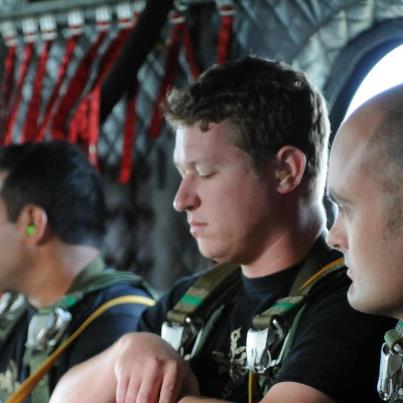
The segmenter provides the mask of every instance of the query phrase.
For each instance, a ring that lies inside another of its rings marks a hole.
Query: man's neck
[[[52,305],[64,295],[65,295],[77,277],[93,259],[99,255],[99,250],[93,247],[87,246],[62,244],[44,252],[38,258],[31,276],[28,287],[25,293],[31,305],[37,308]]]
[[[272,274],[286,269],[300,262],[306,258],[313,245],[320,235],[323,230],[325,225],[324,216],[321,207],[305,214],[306,219],[299,218],[294,220],[291,220],[278,230],[273,239],[269,240],[264,250],[258,257],[248,264],[242,265],[242,269],[245,276],[252,278],[260,277]]]

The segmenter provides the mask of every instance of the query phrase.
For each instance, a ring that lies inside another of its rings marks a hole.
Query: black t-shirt
[[[261,399],[268,384],[286,381],[296,382],[308,385],[323,392],[338,402],[380,402],[376,389],[379,361],[379,351],[384,332],[394,326],[392,320],[359,313],[349,306],[345,292],[351,282],[344,273],[333,273],[328,275],[315,285],[311,291],[307,305],[303,314],[291,349],[284,361],[282,367],[273,380],[259,379]],[[258,278],[248,278],[243,275],[240,289],[226,304],[224,310],[199,355],[191,361],[191,366],[199,381],[202,395],[237,402],[246,402],[248,371],[246,367],[246,334],[255,315],[269,308],[277,299],[287,296],[301,264],[272,275]],[[138,330],[159,333],[167,312],[179,299],[196,279],[193,275],[182,280],[154,307],[147,309],[141,317]],[[336,251],[328,261],[333,260],[339,256]]]
[[[114,343],[120,336],[133,330],[136,326],[141,313],[146,306],[135,304],[123,304],[111,308],[96,319],[87,328],[62,355],[56,362],[54,367],[49,371],[49,379],[50,391],[52,391],[60,377],[71,367],[99,353]],[[11,335],[0,349],[0,403],[2,399],[1,396],[8,395],[5,391],[12,387],[15,379],[20,383],[29,376],[29,369],[23,362],[29,322],[32,317],[37,311],[30,305],[27,311],[21,319]],[[119,283],[99,291],[95,291],[87,295],[71,309],[72,319],[64,334],[69,337],[84,321],[88,316],[104,303],[116,297],[128,295],[137,295],[151,297],[144,289],[125,283]],[[25,401],[30,402],[31,398]]]

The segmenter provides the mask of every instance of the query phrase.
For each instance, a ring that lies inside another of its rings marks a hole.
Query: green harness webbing
[[[138,276],[130,272],[122,272],[105,268],[105,264],[102,258],[98,257],[93,260],[79,275],[74,281],[67,294],[53,305],[39,309],[35,316],[37,317],[51,315],[55,310],[60,308],[64,312],[68,312],[85,297],[94,292],[99,291],[117,284],[126,283],[138,286],[144,289],[154,298],[157,294]],[[54,343],[49,343],[43,348],[38,350],[27,346],[23,359],[24,364],[28,366],[31,374],[35,372],[65,338],[64,333],[64,328],[59,339]],[[46,372],[31,394],[33,403],[43,403],[48,402],[50,397],[49,384],[49,376]]]

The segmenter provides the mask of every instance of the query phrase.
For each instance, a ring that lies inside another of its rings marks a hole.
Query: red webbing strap
[[[185,52],[185,56],[190,68],[193,80],[194,79],[195,79],[199,76],[200,72],[200,70],[197,61],[196,55],[193,47],[191,38],[188,26],[186,24],[184,27],[183,35],[183,39]]]
[[[183,14],[175,9],[171,11],[170,18],[172,26],[172,30],[170,44],[168,50],[167,58],[165,68],[165,76],[162,82],[155,104],[151,120],[151,122],[148,134],[150,138],[157,138],[161,130],[163,123],[163,117],[160,110],[160,105],[163,101],[169,89],[172,87],[178,65],[178,61],[180,45],[185,24],[185,19]]]
[[[32,58],[34,51],[35,42],[26,42],[23,53],[22,62],[19,69],[18,75],[17,84],[14,97],[11,101],[11,106],[9,112],[9,114],[4,131],[4,135],[2,139],[2,144],[7,145],[11,143],[12,139],[12,135],[13,129],[18,113],[19,106],[21,102],[22,98],[22,91]]]
[[[120,30],[116,37],[111,42],[101,61],[97,79],[95,81],[89,94],[83,98],[82,103],[88,103],[88,135],[87,139],[88,147],[87,152],[89,161],[95,166],[98,167],[97,156],[97,152],[96,148],[100,133],[100,105],[101,89],[102,83],[113,64],[118,56],[121,49],[128,35],[133,28],[132,27]],[[85,133],[81,134],[80,130],[83,126],[79,126],[79,130],[78,137],[82,139]],[[74,121],[75,117],[71,119]]]
[[[67,137],[68,142],[73,144],[77,143],[79,137],[79,133],[85,134],[87,134],[88,123],[87,119],[88,111],[87,113],[88,107],[88,102],[81,102],[76,110],[73,120],[69,124],[68,139]]]
[[[122,185],[128,183],[131,177],[133,165],[133,158],[136,128],[136,105],[138,85],[137,79],[132,85],[127,94],[126,113],[126,117],[124,125],[124,129],[123,150],[120,168],[119,177],[119,181]]]
[[[7,113],[10,103],[14,82],[14,76],[16,61],[16,54],[17,44],[12,45],[7,47],[7,50],[4,65],[4,69],[0,93],[0,117],[1,128],[5,124],[4,119],[6,119]]]
[[[71,111],[77,102],[89,78],[91,71],[92,63],[96,57],[100,47],[107,35],[107,30],[103,30],[98,33],[96,41],[92,43],[87,52],[69,83],[66,91],[55,113],[51,128],[52,135],[54,139],[62,139],[64,136],[64,125]]]
[[[36,140],[41,141],[44,139],[47,127],[51,119],[55,104],[57,100],[59,95],[60,89],[63,83],[67,69],[73,57],[75,49],[79,39],[79,35],[71,35],[67,40],[64,54],[57,74],[56,81],[54,85],[50,96],[46,106],[44,115],[42,120],[39,125]]]
[[[33,84],[32,93],[31,98],[28,105],[27,114],[25,120],[25,125],[24,125],[22,142],[30,141],[34,140],[37,134],[38,126],[38,118],[40,109],[41,101],[42,84],[46,71],[46,65],[48,60],[50,49],[53,43],[53,38],[52,40],[48,40],[43,43],[43,48],[39,57],[36,73]]]
[[[97,143],[99,136],[100,124],[99,126],[100,118],[100,106],[101,86],[97,85],[91,93],[88,99],[88,135],[87,144],[88,142],[87,156],[89,160],[92,165],[98,168],[97,153]]]
[[[233,0],[216,0],[218,10],[220,14],[221,18],[221,27],[220,27],[218,44],[217,53],[217,63],[220,64],[225,63],[228,59],[229,55],[233,24],[234,12],[234,4]]]

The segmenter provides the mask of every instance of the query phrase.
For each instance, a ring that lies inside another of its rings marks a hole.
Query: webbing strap
[[[185,24],[183,32],[183,40],[186,60],[190,68],[191,74],[193,79],[196,79],[200,74],[200,68],[199,68],[191,37],[189,29],[187,25]]]
[[[312,287],[322,278],[328,274],[344,267],[344,258],[339,258],[324,267],[317,273],[312,276],[304,283],[304,287],[300,287],[300,295],[293,295],[277,300],[272,307],[260,314],[254,317],[253,324],[254,329],[261,330],[268,328],[274,317],[282,317],[290,315],[300,308],[305,301]]]
[[[10,398],[7,399],[5,403],[20,403],[26,399],[36,385],[47,372],[48,372],[55,362],[68,347],[83,333],[92,322],[109,309],[115,306],[123,304],[140,304],[148,306],[154,305],[155,301],[148,297],[128,295],[115,298],[105,303],[95,310],[79,327],[76,331],[72,334],[44,361],[42,365],[23,382]]]
[[[231,40],[233,23],[234,13],[234,4],[233,0],[216,0],[218,10],[220,14],[221,18],[221,25],[219,33],[219,38],[217,50],[217,64],[223,64],[228,60]]]
[[[186,292],[173,308],[167,315],[168,320],[177,323],[184,325],[186,324],[186,319],[195,316],[204,318],[203,312],[211,305],[217,306],[216,296],[223,296],[225,292],[231,289],[231,285],[240,277],[239,273],[240,269],[239,265],[228,263],[216,265],[207,272],[196,280],[196,281]],[[214,299],[214,303],[209,305],[209,302]]]
[[[387,331],[384,336],[385,343],[387,344],[390,350],[395,352],[394,346],[395,348],[396,343],[402,344],[402,348],[403,346],[403,322],[399,321],[394,329]]]
[[[64,54],[57,75],[56,81],[53,87],[51,94],[47,103],[43,119],[39,126],[38,130],[37,139],[39,141],[43,140],[45,137],[46,130],[53,114],[55,104],[58,99],[60,90],[62,85],[63,84],[67,69],[73,57],[76,46],[78,42],[79,35],[71,35],[67,40]]]
[[[73,109],[82,93],[82,91],[88,81],[93,63],[100,48],[104,40],[107,36],[107,31],[104,30],[99,31],[97,39],[91,44],[87,52],[69,83],[67,89],[54,114],[54,118],[51,127],[52,134],[54,139],[64,139],[64,125],[68,116],[69,116],[72,109]]]
[[[33,141],[37,135],[38,125],[38,119],[40,108],[41,103],[41,99],[42,85],[46,70],[46,65],[48,60],[50,49],[53,43],[53,39],[49,39],[43,43],[43,47],[38,60],[36,74],[34,79],[31,98],[29,102],[23,132],[23,137],[22,142]]]
[[[163,117],[161,113],[160,106],[166,95],[169,90],[173,85],[178,65],[178,60],[180,47],[180,43],[185,23],[185,18],[183,14],[180,10],[175,9],[170,12],[170,20],[172,27],[170,42],[165,67],[165,75],[159,90],[152,115],[148,134],[150,138],[157,138],[160,133],[163,123]]]
[[[9,114],[4,131],[4,135],[2,141],[4,145],[9,145],[12,141],[12,137],[14,125],[16,121],[20,104],[22,99],[22,94],[23,88],[28,72],[31,62],[34,51],[34,42],[27,42],[24,48],[22,62],[18,74],[17,87],[16,85],[15,93],[10,105]]]
[[[136,105],[138,85],[137,79],[130,87],[126,95],[126,118],[124,124],[124,129],[123,148],[119,174],[119,181],[122,185],[128,183],[132,175],[133,159],[134,146],[136,134]]]
[[[4,124],[5,124],[4,119],[6,119],[8,109],[9,110],[11,95],[13,91],[14,79],[14,75],[16,63],[16,50],[17,46],[15,44],[7,47],[7,52],[5,57],[3,78],[2,79],[0,94],[0,122],[2,129]]]

